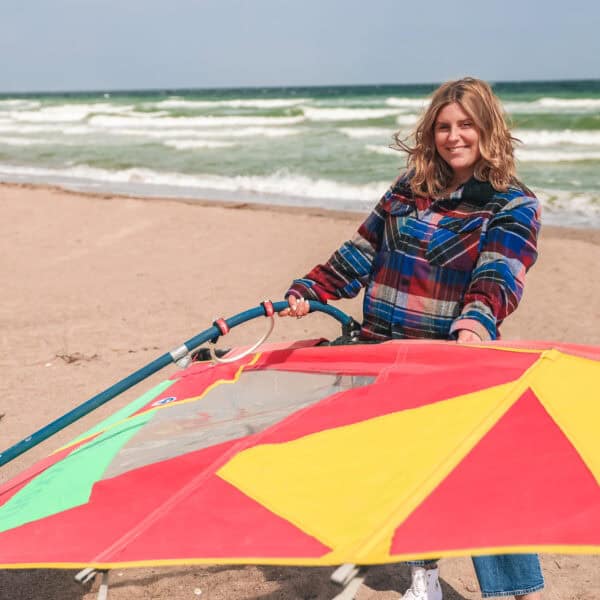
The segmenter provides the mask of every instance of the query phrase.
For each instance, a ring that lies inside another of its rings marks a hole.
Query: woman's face
[[[456,103],[450,103],[443,107],[438,114],[434,126],[434,139],[437,152],[452,170],[456,179],[462,182],[466,181],[473,175],[476,164],[481,157],[479,146],[479,133],[471,117]]]

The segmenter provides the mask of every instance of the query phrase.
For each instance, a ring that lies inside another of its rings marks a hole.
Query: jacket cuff
[[[479,336],[482,341],[489,341],[495,339],[495,335],[493,335],[487,327],[478,320],[469,316],[461,316],[454,321],[450,329],[450,335],[456,338],[458,334],[458,331],[464,329],[472,332]]]
[[[324,298],[321,298],[317,292],[314,288],[308,286],[301,281],[295,280],[283,296],[287,299],[291,295],[297,298],[297,299],[302,298],[309,300],[313,300],[326,304],[328,299]]]

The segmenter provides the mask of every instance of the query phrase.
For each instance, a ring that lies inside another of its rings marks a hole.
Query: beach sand
[[[1,318],[0,438],[3,449],[210,325],[217,316],[229,317],[266,299],[279,300],[291,279],[326,258],[361,223],[362,215],[253,205],[158,199],[141,199],[73,193],[56,188],[0,184],[0,262],[3,279]],[[522,306],[502,327],[506,339],[535,339],[600,344],[600,278],[600,231],[545,227],[540,242],[540,260],[529,275]],[[118,570],[111,572],[111,600],[157,599],[260,600],[329,599],[338,591],[329,581],[330,569],[231,567],[218,566]],[[84,588],[73,582],[74,571],[0,571],[0,600],[95,599],[98,583]],[[600,598],[600,557],[547,555],[542,558],[548,585],[546,600],[591,600]],[[0,474],[2,482],[116,410],[166,376],[160,373],[4,467]],[[397,598],[408,582],[408,569],[402,565],[372,568],[358,600]],[[441,561],[446,600],[479,598],[478,589],[469,558]],[[278,320],[271,340],[338,336],[336,322],[317,314],[301,320]],[[229,335],[228,346],[251,342],[263,331],[263,321],[243,327]],[[338,303],[339,308],[360,317],[360,301]]]

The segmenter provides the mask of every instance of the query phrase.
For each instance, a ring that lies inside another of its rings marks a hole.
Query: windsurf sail
[[[600,415],[600,348],[544,343],[461,345],[451,342],[393,341],[380,344],[322,346],[310,341],[268,345],[232,363],[193,362],[106,420],[0,487],[0,567],[104,568],[203,563],[307,565],[374,564],[429,557],[518,552],[600,553],[600,438],[596,433]]]

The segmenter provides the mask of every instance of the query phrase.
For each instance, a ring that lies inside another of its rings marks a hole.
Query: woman
[[[539,229],[539,203],[532,193],[516,179],[513,144],[499,101],[487,83],[470,77],[443,84],[433,95],[429,106],[416,127],[413,147],[396,135],[397,146],[408,154],[407,170],[386,193],[352,239],[342,245],[325,264],[316,266],[305,277],[295,280],[286,295],[290,306],[279,315],[301,317],[308,313],[310,300],[321,301],[353,297],[365,286],[361,335],[362,340],[408,339],[413,338],[454,339],[461,343],[498,339],[500,323],[515,310],[522,296],[525,273],[537,259],[536,242]],[[544,584],[537,555],[474,556],[473,560],[483,597],[511,596],[524,600],[538,600]],[[441,600],[437,561],[411,563],[412,585],[403,598],[410,600]]]

